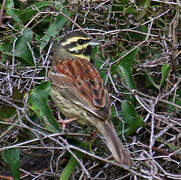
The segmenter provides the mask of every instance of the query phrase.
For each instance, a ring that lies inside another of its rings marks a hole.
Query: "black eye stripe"
[[[79,45],[83,45],[84,44],[84,40],[82,39],[78,39],[78,41],[77,41]]]
[[[91,40],[85,39],[78,39],[78,40],[65,45],[64,47],[67,48],[76,47],[78,45],[82,45],[87,43]]]
[[[79,45],[81,45],[85,44],[91,40],[79,39],[77,41]]]
[[[83,50],[73,51],[69,51],[69,50],[67,51],[73,54],[82,54]]]

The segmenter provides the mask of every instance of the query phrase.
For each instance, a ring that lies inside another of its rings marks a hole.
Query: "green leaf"
[[[130,6],[123,9],[123,15],[134,14],[136,14],[136,10],[134,6]]]
[[[132,66],[135,60],[138,50],[138,48],[135,49],[131,51],[131,52],[121,59],[119,63],[114,65],[113,66],[111,70],[112,73],[115,74],[113,73],[118,73],[120,76],[122,80],[126,85],[128,87],[131,89],[135,89],[136,88],[134,78],[133,80],[132,73]],[[136,101],[134,97],[134,96],[131,95],[130,98],[130,100],[134,105]]]
[[[15,180],[19,180],[20,178],[20,169],[19,171],[20,163],[20,150],[16,148],[12,148],[12,149],[5,150],[2,152],[2,156],[3,160],[7,163],[10,171]]]
[[[54,5],[54,3],[46,1],[41,1],[43,2],[39,2],[27,7],[27,8],[23,10],[19,10],[14,8],[10,9],[7,11],[8,15],[12,17],[16,22],[17,23],[23,24],[29,22],[33,16],[34,16],[38,13],[38,9],[39,11],[43,8],[53,5]]]
[[[26,29],[25,29],[23,33],[18,39],[16,42],[15,49],[15,56],[20,58],[24,60],[23,63],[30,65],[34,65],[32,54],[29,48],[28,43],[30,44],[33,36],[33,32],[28,28]]]
[[[159,85],[156,84],[152,77],[148,74],[146,70],[143,70],[145,73],[148,80],[155,88],[160,89]]]
[[[147,7],[150,3],[150,0],[136,0],[136,5],[139,6]]]
[[[128,33],[130,37],[132,40],[133,41],[141,41],[145,40],[146,36],[145,34],[142,34],[134,32],[130,32]],[[142,26],[138,28],[137,27],[137,31],[145,33],[149,32],[148,31],[148,27],[145,25]],[[144,11],[141,12],[144,14]],[[141,16],[141,15],[142,14],[138,15]]]
[[[57,36],[59,32],[64,28],[65,28],[65,23],[67,27],[68,24],[69,26],[69,22],[68,19],[63,16],[59,15],[60,16],[57,16],[54,22],[50,25],[48,29],[45,33],[45,34],[42,39],[41,46],[40,44],[40,49],[42,49],[46,46],[49,41],[51,37],[56,37],[56,34]],[[66,12],[65,14],[67,14]]]
[[[0,42],[0,53],[1,51],[3,55],[4,54],[12,56],[12,51],[11,53],[12,48],[13,48],[11,44],[6,42],[2,42],[1,44]]]
[[[54,5],[54,3],[50,1],[51,2],[47,1],[44,1],[40,2],[33,4],[32,5],[27,7],[27,8],[23,10],[20,16],[23,22],[24,23],[29,22],[31,18],[37,14],[38,12],[37,10],[41,11],[43,8]]]
[[[5,7],[6,11],[7,10],[14,7],[14,1],[12,0],[6,0]]]
[[[119,73],[124,82],[129,88],[134,89],[135,89],[135,84],[134,80],[132,76],[132,66],[134,63],[138,50],[138,48],[135,49],[131,51],[131,52],[121,59],[119,63],[114,65],[113,66],[111,71],[113,72],[117,71],[115,72]]]
[[[93,62],[97,70],[98,70],[101,77],[105,82],[105,80],[107,74],[106,70],[102,69],[100,69],[103,64],[104,62],[105,64],[105,59],[99,51],[98,52],[99,47],[95,47],[93,50],[93,52],[91,56],[91,61],[93,58],[94,62]]]
[[[165,81],[165,80],[167,77],[171,69],[172,68],[168,65],[170,64],[164,64],[161,69],[162,74],[160,84],[160,89],[162,86]]]
[[[72,155],[68,163],[64,169],[59,179],[60,180],[69,180],[70,176],[71,176],[75,169],[78,164],[78,162]],[[83,153],[82,153],[78,151],[73,151],[73,152],[77,157],[78,158],[81,160],[83,156]],[[82,143],[80,146],[80,148],[85,149],[89,148],[88,147],[88,143]]]
[[[49,131],[54,132],[52,133],[59,132],[60,130],[59,125],[57,121],[53,116],[53,114],[51,110],[48,105],[48,99],[50,91],[50,83],[48,82],[43,82],[31,91],[28,103],[29,103],[30,108],[34,111],[43,122],[45,126],[45,128]]]
[[[122,1],[117,1],[117,3],[119,3],[121,5],[128,5],[129,4],[129,0],[120,0]]]
[[[72,156],[71,157],[68,163],[64,169],[62,173],[60,178],[58,179],[61,180],[69,180],[70,176],[71,176],[75,169],[78,164],[77,160]],[[77,153],[79,152],[75,153],[75,156],[76,154],[78,158],[82,158],[80,157],[81,155],[81,153]]]
[[[7,12],[8,15],[12,17],[15,21],[16,23],[21,24],[22,24],[22,21],[20,17],[21,12],[22,11],[17,9],[11,8],[13,9],[8,9]]]
[[[134,107],[129,101],[125,100],[123,100],[121,105],[122,111],[123,120],[127,123],[128,127],[125,132],[125,133],[127,136],[132,134],[135,133],[138,128],[143,126],[144,122],[142,118],[136,111]]]
[[[159,137],[159,138],[156,139],[157,142],[160,142],[167,145],[172,151],[175,151],[179,149],[180,148],[178,144],[178,146],[173,145],[173,144],[166,141],[165,140],[165,139]]]
[[[16,109],[14,107],[6,106],[8,105],[3,105],[1,106],[0,107],[0,121],[7,121],[5,120],[9,121],[9,117],[10,118],[16,114]]]

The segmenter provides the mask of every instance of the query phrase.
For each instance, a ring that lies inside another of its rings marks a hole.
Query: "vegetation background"
[[[108,179],[181,179],[181,100],[181,70],[180,66],[181,60],[181,27],[180,23],[181,15],[181,2],[177,0],[88,0],[81,1],[71,0],[67,1],[45,0],[2,0],[0,6],[1,10],[0,15],[0,153],[0,179],[41,179]],[[47,77],[47,72],[51,64],[52,50],[53,46],[63,34],[80,28],[101,42],[99,49],[95,49],[92,62],[99,71],[110,94],[112,101],[112,118],[119,136],[129,151],[135,163],[134,167],[130,168],[120,165],[111,160],[110,153],[99,134],[95,138],[91,138],[92,128],[81,126],[75,123],[68,124],[63,132],[57,122],[58,116],[57,110],[49,97],[50,86]]]

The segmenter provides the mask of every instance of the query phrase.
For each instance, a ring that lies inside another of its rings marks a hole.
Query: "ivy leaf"
[[[15,180],[19,180],[20,178],[20,169],[19,171],[20,165],[20,150],[17,148],[11,148],[13,149],[8,149],[3,151],[2,153],[2,157],[3,159],[8,165],[10,171]]]
[[[55,20],[49,27],[42,39],[42,42],[40,46],[40,49],[42,49],[46,46],[49,41],[51,37],[56,37],[61,30],[61,29],[66,28],[64,27],[70,24],[70,23],[68,19],[65,17],[60,15],[58,16],[57,16]],[[63,13],[65,13],[68,17],[69,15],[69,13],[68,12],[64,10]]]
[[[171,69],[172,68],[168,65],[170,64],[164,64],[161,69],[162,74],[160,84],[160,88],[161,88],[167,77]]]
[[[123,120],[125,121],[128,127],[126,130],[126,135],[128,136],[134,133],[135,133],[138,128],[143,126],[144,122],[142,117],[137,113],[133,105],[129,101],[125,100],[124,100],[121,105],[122,111]]]
[[[28,43],[31,44],[31,41],[33,36],[33,32],[28,28],[26,29],[25,29],[23,33],[18,39],[15,46],[15,56],[20,58],[24,60],[22,61],[26,64],[30,65],[34,65],[32,54],[28,45]]]
[[[34,111],[43,122],[44,125],[47,130],[52,132],[55,133],[60,131],[59,125],[57,121],[53,116],[53,114],[51,110],[48,105],[48,99],[50,91],[50,83],[48,82],[43,82],[31,91],[28,103],[29,103],[30,108]]]

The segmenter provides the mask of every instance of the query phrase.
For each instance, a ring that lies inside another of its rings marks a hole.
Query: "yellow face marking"
[[[82,54],[74,54],[73,56],[77,57],[81,59],[84,59],[90,61],[90,57],[88,56],[86,56]]]
[[[69,51],[76,51],[76,52],[83,49],[87,48],[88,44],[82,44],[84,45],[80,45],[70,48],[69,47]]]
[[[90,40],[90,38],[89,38],[78,36],[74,37],[72,37],[67,39],[66,41],[61,43],[62,47],[63,46],[67,45],[73,42],[76,42],[80,39],[86,40]]]

